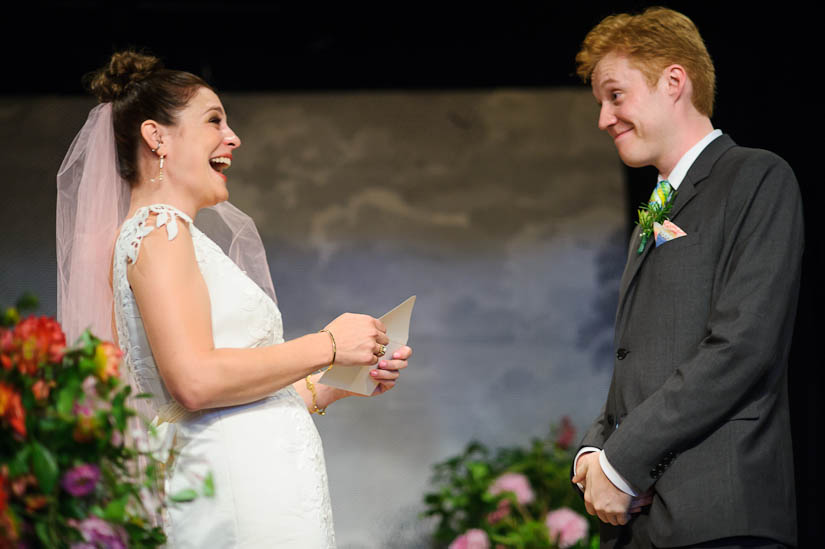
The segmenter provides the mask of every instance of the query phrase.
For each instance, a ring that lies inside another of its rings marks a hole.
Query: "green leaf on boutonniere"
[[[666,203],[662,205],[657,202],[643,203],[638,211],[638,219],[637,224],[640,228],[641,242],[636,252],[640,255],[644,250],[653,233],[653,227],[654,223],[661,223],[667,219],[672,207],[676,193],[674,190]]]

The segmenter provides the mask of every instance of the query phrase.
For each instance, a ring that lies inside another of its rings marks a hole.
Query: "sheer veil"
[[[57,174],[56,238],[58,274],[57,297],[57,315],[69,342],[74,342],[87,327],[96,335],[105,340],[113,340],[112,312],[113,296],[110,280],[113,249],[117,231],[129,210],[130,186],[119,175],[111,103],[103,103],[91,109],[85,124],[72,142]],[[219,245],[231,259],[271,297],[276,298],[263,244],[252,219],[232,204],[225,202],[200,211],[195,221],[196,226]]]

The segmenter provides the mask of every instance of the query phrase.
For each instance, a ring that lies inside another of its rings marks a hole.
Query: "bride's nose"
[[[227,126],[225,131],[224,142],[228,145],[232,146],[234,148],[238,148],[241,144],[241,140],[233,130],[228,126]]]

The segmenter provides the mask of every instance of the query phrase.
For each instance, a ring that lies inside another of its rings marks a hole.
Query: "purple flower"
[[[94,491],[101,475],[98,467],[90,464],[83,464],[75,467],[66,472],[61,480],[61,484],[64,489],[74,497],[79,497],[87,495]]]
[[[109,549],[127,549],[125,538],[125,532],[121,527],[117,527],[98,517],[94,516],[90,516],[80,522],[70,518],[68,524],[79,531],[83,537],[84,544],[76,544],[77,548],[96,547],[103,547]]]
[[[456,539],[450,544],[448,549],[489,549],[490,546],[489,539],[485,531],[478,529],[470,529]]]
[[[522,505],[532,503],[535,497],[528,480],[525,475],[518,473],[504,473],[495,480],[489,490],[490,494],[497,495],[504,492],[511,492],[515,494],[517,502]]]

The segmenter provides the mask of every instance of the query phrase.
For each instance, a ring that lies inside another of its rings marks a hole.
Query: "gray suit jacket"
[[[688,234],[656,247],[652,241],[641,255],[636,253],[640,236],[635,229],[621,283],[614,338],[614,372],[605,407],[581,443],[603,448],[611,464],[638,490],[654,489],[655,497],[649,513],[648,534],[656,546],[677,546],[733,536],[762,536],[793,545],[796,539],[796,517],[787,384],[787,362],[798,296],[803,236],[801,197],[792,170],[781,158],[769,152],[736,146],[725,134],[710,143],[693,164],[679,188],[670,219]]]

